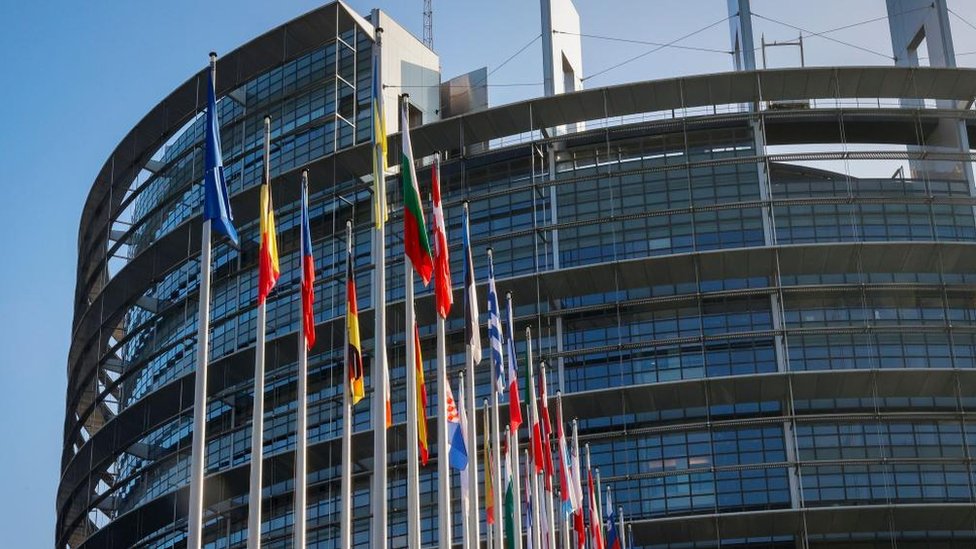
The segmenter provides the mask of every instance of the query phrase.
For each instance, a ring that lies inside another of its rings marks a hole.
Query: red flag
[[[585,527],[582,508],[574,512],[574,528],[577,539],[577,545],[578,549],[584,549],[586,537],[585,532]]]
[[[301,294],[304,334],[306,341],[306,348],[310,350],[315,344],[314,293],[315,268],[312,254],[308,210],[308,204],[307,187],[303,187],[301,209],[301,241],[302,259]]]
[[[453,303],[453,295],[449,259],[446,231],[440,191],[440,159],[437,155],[431,173],[434,228],[433,237],[435,292],[437,313],[443,318],[447,317]]]
[[[551,449],[552,439],[552,430],[550,417],[548,407],[548,398],[547,383],[544,363],[540,369],[540,390],[541,436],[541,440],[543,448],[542,455],[543,468],[545,472],[544,478],[546,491],[552,492],[554,471],[554,466]]]

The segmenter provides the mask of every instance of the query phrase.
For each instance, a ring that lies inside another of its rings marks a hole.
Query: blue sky
[[[0,62],[5,74],[0,90],[0,186],[7,236],[5,267],[0,272],[0,375],[5,397],[0,400],[1,434],[8,447],[0,453],[0,536],[5,546],[23,548],[52,546],[55,518],[54,497],[59,475],[66,378],[66,357],[70,337],[78,220],[90,183],[119,140],[150,108],[206,63],[208,51],[226,52],[265,31],[320,5],[310,0],[245,0],[144,2],[95,0],[84,2],[24,2],[0,1],[4,33],[0,33]],[[492,70],[539,33],[539,6],[534,0],[435,0],[434,35],[446,78],[486,65]],[[725,0],[577,0],[585,34],[649,41],[666,42],[725,18]],[[884,0],[752,0],[755,13],[817,32],[884,15]],[[686,74],[730,70],[730,58],[726,54],[669,49],[657,52],[587,81],[587,87]],[[490,98],[493,105],[541,95],[541,51],[537,43],[491,76],[490,83],[527,85],[492,87]],[[884,57],[812,36],[805,41],[807,65],[891,64]],[[583,74],[592,74],[651,48],[647,46],[585,37]],[[380,6],[420,36],[422,0],[348,1],[360,13]],[[887,54],[891,49],[885,20],[834,33],[829,36]],[[951,16],[956,48],[959,66],[976,66],[976,29]],[[681,44],[727,50],[727,24],[721,23]],[[795,39],[798,31],[758,18],[755,28],[770,40]],[[976,25],[976,1],[949,0],[949,8]],[[783,48],[771,57],[774,66],[798,65],[797,53]]]

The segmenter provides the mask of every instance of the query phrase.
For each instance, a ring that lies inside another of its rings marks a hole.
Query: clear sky
[[[0,83],[0,203],[7,228],[5,252],[0,271],[0,435],[5,446],[0,452],[0,545],[19,548],[52,547],[55,521],[54,495],[59,477],[66,379],[66,357],[70,337],[79,216],[91,182],[117,143],[144,113],[206,63],[208,51],[227,52],[259,34],[320,5],[313,0],[242,0],[145,2],[94,0],[84,2],[0,0],[0,63],[4,76]],[[540,33],[538,1],[532,0],[434,0],[434,38],[446,78],[486,65],[495,68]],[[665,43],[725,18],[725,0],[576,0],[585,34]],[[754,0],[753,12],[816,32],[884,16],[884,0]],[[730,70],[728,54],[668,48],[586,81],[587,87],[688,74]],[[492,105],[541,95],[541,50],[537,42],[491,76],[490,84],[530,84],[490,88]],[[805,40],[807,65],[892,64],[888,58],[817,37]],[[649,50],[649,46],[584,37],[584,76]],[[422,0],[348,0],[361,14],[380,6],[419,36],[422,32]],[[890,56],[887,21],[880,20],[828,35]],[[959,66],[976,66],[976,28],[951,15]],[[727,24],[722,22],[680,44],[728,50]],[[795,39],[798,31],[757,17],[754,29],[771,40]],[[949,8],[976,25],[976,0],[949,0]],[[774,67],[798,65],[798,53],[782,47],[770,58]]]

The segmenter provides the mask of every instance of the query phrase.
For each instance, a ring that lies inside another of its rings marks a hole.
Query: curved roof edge
[[[80,219],[78,238],[78,250],[85,250],[85,231],[90,228],[100,204],[115,182],[119,182],[120,190],[160,146],[206,105],[205,83],[209,66],[190,77],[150,110],[123,138],[109,156],[96,177],[85,202]],[[336,0],[291,20],[253,39],[218,59],[217,72],[225,78],[218,78],[216,88],[218,96],[222,96],[258,75],[297,57],[326,42],[336,35],[336,20],[342,18],[357,25],[369,35],[373,35],[373,26],[340,0]],[[118,192],[113,201],[121,200],[123,192]]]
[[[976,69],[897,67],[876,66],[872,67],[830,67],[775,69],[758,71],[716,73],[628,83],[547,97],[535,98],[474,112],[427,124],[422,136],[434,150],[457,145],[461,127],[465,141],[474,143],[542,128],[638,113],[701,106],[795,99],[840,97],[921,98],[967,101],[976,96]],[[145,159],[174,131],[197,113],[197,106],[205,102],[197,83],[207,74],[205,68],[189,79],[149,112],[118,145],[96,178],[85,205],[79,232],[89,225],[92,210],[114,180],[126,181],[124,174]],[[236,74],[235,81],[218,81],[217,94],[222,95],[258,74],[323,42],[329,29],[319,32],[328,15],[356,17],[342,2],[335,2],[289,22],[247,43],[218,61],[219,73]]]

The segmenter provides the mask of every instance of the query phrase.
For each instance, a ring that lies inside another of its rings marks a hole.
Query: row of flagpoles
[[[556,432],[552,431],[545,363],[541,362],[536,387],[530,327],[525,332],[528,403],[528,438],[523,468],[519,458],[519,430],[523,423],[511,293],[506,296],[506,333],[503,328],[492,253],[488,248],[487,301],[491,402],[484,401],[482,433],[484,502],[488,547],[520,549],[619,549],[626,546],[622,508],[614,508],[609,486],[602,506],[599,470],[591,468],[588,444],[584,471],[575,419],[570,437],[565,431],[561,394],[556,393]],[[426,287],[433,278],[435,284],[438,417],[438,537],[441,549],[451,547],[451,468],[459,472],[463,548],[481,547],[477,453],[478,430],[475,396],[475,368],[482,361],[482,341],[467,202],[463,207],[462,226],[466,363],[459,375],[456,401],[446,369],[445,323],[453,304],[447,233],[441,200],[439,155],[434,156],[431,172],[433,235],[429,235],[410,137],[407,94],[402,96],[400,110],[405,296],[405,324],[407,404],[407,547],[421,547],[419,484],[419,467],[428,463],[427,400],[419,334],[414,307],[414,272]],[[211,233],[214,229],[235,245],[239,244],[224,179],[216,107],[216,54],[212,53],[208,89],[197,374],[195,388],[187,548],[199,549],[202,543],[207,370],[209,325]],[[374,484],[371,494],[373,523],[372,546],[387,547],[387,431],[392,425],[390,383],[386,352],[385,260],[387,141],[380,68],[381,29],[377,29],[373,61],[374,289],[375,310],[373,380]],[[247,541],[248,549],[260,548],[262,487],[266,301],[280,276],[274,211],[269,173],[270,117],[264,119],[264,167],[260,195],[260,237],[253,419]],[[300,271],[301,310],[298,348],[293,547],[306,547],[307,353],[315,344],[314,286],[315,270],[308,210],[308,171],[301,172]],[[345,368],[342,413],[340,548],[352,547],[352,408],[365,397],[365,378],[354,269],[352,223],[347,221]],[[509,418],[502,437],[500,398],[507,390]],[[559,469],[557,474],[552,455],[554,434]]]

